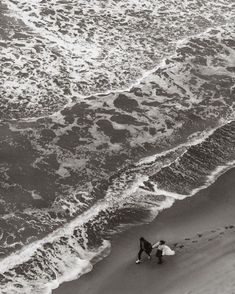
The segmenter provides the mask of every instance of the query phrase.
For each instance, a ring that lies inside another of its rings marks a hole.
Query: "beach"
[[[92,271],[76,280],[62,284],[58,289],[54,290],[52,294],[73,294],[77,293],[88,294],[117,294],[121,293],[125,294],[160,293],[172,294],[185,293],[207,293],[232,294],[235,290],[234,272],[235,266],[235,217],[234,213],[235,199],[234,195],[235,187],[235,169],[231,169],[217,179],[215,183],[190,198],[176,201],[172,207],[161,212],[152,223],[132,228],[127,231],[113,237],[110,255],[95,265]],[[158,265],[154,253],[150,262],[143,255],[143,261],[140,265],[135,264],[139,244],[138,240],[140,236],[144,236],[147,240],[154,242],[163,239],[176,251],[176,255],[165,257],[162,265]]]

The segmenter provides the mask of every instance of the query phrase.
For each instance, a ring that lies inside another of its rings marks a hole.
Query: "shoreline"
[[[235,238],[231,232],[234,232],[235,218],[234,214],[235,198],[232,193],[235,189],[235,168],[232,168],[219,177],[211,186],[200,191],[192,197],[177,201],[173,205],[170,209],[163,210],[152,223],[133,227],[122,233],[115,235],[111,240],[112,246],[110,255],[105,258],[94,265],[92,271],[75,280],[61,284],[57,289],[53,290],[52,294],[73,294],[77,293],[88,294],[119,294],[117,293],[129,294],[133,293],[138,294],[146,293],[151,294],[156,293],[157,290],[168,293],[182,293],[182,289],[189,290],[194,287],[207,276],[202,269],[205,266],[210,273],[208,279],[213,277],[213,267],[217,266],[219,270],[222,266],[215,261],[217,255],[223,256],[223,262],[227,257],[220,245],[221,242],[228,243],[226,248],[230,251]],[[163,266],[159,267],[153,255],[151,263],[144,258],[142,265],[136,265],[135,261],[138,250],[138,240],[140,236],[143,236],[152,243],[160,239],[165,239],[171,248],[176,242],[176,255],[172,257],[166,257]],[[195,267],[195,274],[188,275],[187,268],[191,270]],[[185,259],[188,262],[184,269],[179,266],[185,263]],[[160,274],[161,278],[161,282],[157,281],[156,278]],[[204,265],[203,260],[209,264],[210,268]],[[200,259],[202,252],[205,252],[205,257]],[[200,260],[195,265],[195,258]],[[197,274],[203,271],[203,275]],[[187,276],[187,282],[183,281]],[[169,292],[173,286],[173,292]],[[213,251],[214,256],[209,254]]]

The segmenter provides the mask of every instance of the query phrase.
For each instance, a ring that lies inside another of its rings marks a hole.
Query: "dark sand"
[[[62,284],[58,289],[54,290],[52,294],[154,294],[159,293],[164,294],[206,294],[230,294],[235,293],[235,282],[234,278],[235,266],[235,168],[224,174],[211,186],[191,198],[176,202],[170,209],[165,210],[150,224],[136,227],[113,237],[111,254],[107,258],[96,264],[91,272],[74,281]],[[141,235],[152,242],[165,238],[171,247],[176,243],[176,255],[166,257],[163,265],[158,265],[154,256],[151,261],[143,258],[143,264],[135,265],[136,255],[138,248],[138,239]]]

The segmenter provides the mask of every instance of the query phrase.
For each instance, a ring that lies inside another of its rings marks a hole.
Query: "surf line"
[[[75,228],[81,226],[95,217],[102,211],[106,211],[106,210],[110,209],[120,202],[120,198],[114,199],[110,199],[109,194],[104,199],[100,200],[91,207],[85,212],[80,215],[70,222],[51,233],[44,238],[36,241],[15,252],[4,258],[0,260],[0,272],[3,273],[17,265],[19,265],[29,260],[37,250],[41,248],[46,242],[52,243],[59,240],[59,238],[72,235]],[[140,178],[137,184],[134,185],[134,190],[132,189],[126,193],[122,200],[123,201],[125,197],[127,197],[137,189],[139,185],[143,182]],[[17,261],[14,259],[17,255]],[[145,176],[143,180],[147,180]]]
[[[154,162],[159,158],[168,155],[168,154],[178,150],[181,148],[185,148],[193,146],[195,146],[202,143],[207,139],[214,134],[215,131],[228,124],[229,124],[234,121],[234,119],[230,119],[226,120],[222,118],[219,122],[219,125],[214,128],[206,130],[204,130],[197,136],[198,131],[194,133],[191,134],[186,142],[180,144],[174,147],[156,154],[145,157],[140,160],[135,164],[133,164],[137,167],[146,164],[146,165],[150,164]],[[188,150],[186,150],[179,156],[181,157]],[[194,138],[189,138],[192,137]]]
[[[32,246],[28,245],[28,248],[24,249],[24,252],[16,252],[12,255],[2,260],[0,264],[1,266],[1,272],[5,272],[18,264],[21,264],[29,259],[35,251],[34,249],[39,249]],[[72,222],[61,229],[61,228],[51,234],[47,237],[34,244],[35,245],[42,245],[46,242],[52,242],[58,240],[59,237],[64,237],[69,233],[73,233],[74,228],[80,224],[81,226],[83,222],[89,220],[91,216],[95,215],[89,211],[87,212],[82,215],[86,218],[82,220],[80,219]],[[216,181],[218,177],[230,169],[235,166],[235,160],[225,165],[217,167],[209,176],[208,174],[208,180],[205,185],[202,186],[193,190],[189,195],[185,195],[185,198],[192,196],[201,190],[206,188]],[[171,207],[175,200],[182,200],[183,198],[177,197],[177,193],[174,197],[165,191],[164,195],[165,194],[170,201],[167,205],[163,206],[159,211]],[[56,284],[54,280],[51,286],[49,281],[48,285],[52,290],[53,288],[57,288],[60,284],[68,279],[65,274],[60,277],[57,277]],[[18,263],[12,263],[13,259],[17,253],[21,260],[18,259]],[[101,208],[103,211],[104,207],[103,206],[97,205],[95,210],[97,214]],[[107,248],[111,244],[102,244],[103,249]],[[77,278],[76,274],[72,275],[68,278],[70,279]],[[154,194],[158,194],[157,190]],[[163,191],[158,191],[162,194]],[[89,268],[88,271],[92,269],[93,268]],[[95,255],[98,252],[94,252]]]
[[[72,221],[61,228],[59,228],[50,234],[45,238],[36,241],[28,245],[22,249],[13,253],[10,255],[0,260],[0,271],[4,272],[30,259],[36,251],[38,249],[42,247],[44,243],[57,241],[61,237],[72,234],[74,229],[79,226],[81,226],[87,221],[95,217],[100,212],[104,210],[112,209],[115,204],[119,204],[127,198],[132,193],[136,191],[139,187],[148,177],[143,175],[138,181],[138,183],[133,183],[135,184],[129,192],[127,191],[122,199],[116,199],[112,197],[110,198],[111,195],[107,195],[104,199],[99,201],[87,211],[80,215]],[[188,195],[180,195],[180,197],[177,197],[177,193],[169,193],[166,191],[158,190],[157,186],[155,191],[150,194],[164,195],[171,198],[178,199],[182,199],[186,197],[192,196],[199,191],[207,187],[213,183],[217,178],[229,169],[235,165],[235,160],[230,162],[225,165],[217,167],[212,173],[208,175],[206,183],[202,186],[195,189]],[[16,262],[15,258],[16,254],[18,257]],[[166,152],[170,152],[169,150]],[[175,148],[171,149],[174,150]],[[213,131],[210,132],[213,133]]]
[[[86,263],[87,267],[85,268],[81,268],[81,263],[79,268],[75,268],[72,270],[62,274],[62,275],[57,277],[56,280],[50,281],[48,281],[42,290],[46,289],[48,294],[51,293],[51,290],[56,288],[61,284],[66,281],[77,279],[84,274],[92,270],[92,265],[88,260]],[[187,197],[194,194],[203,189],[208,187],[211,184],[216,181],[216,179],[220,176],[225,172],[235,165],[235,160],[227,164],[225,169],[223,165],[214,170],[208,178],[209,179],[211,178],[212,181],[208,181],[206,185],[201,186],[201,187],[194,190]],[[167,208],[171,207],[174,202],[179,199],[174,197],[174,201],[168,194],[168,199],[171,200],[165,208]],[[110,247],[110,244],[103,243],[102,248],[103,249]],[[97,260],[97,262],[101,259],[105,258],[108,254],[106,254]],[[97,253],[98,254],[102,253],[100,249]],[[44,291],[40,293],[45,293]]]

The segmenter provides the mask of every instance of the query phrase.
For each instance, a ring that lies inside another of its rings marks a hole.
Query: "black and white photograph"
[[[0,0],[0,294],[235,294],[235,0]]]

